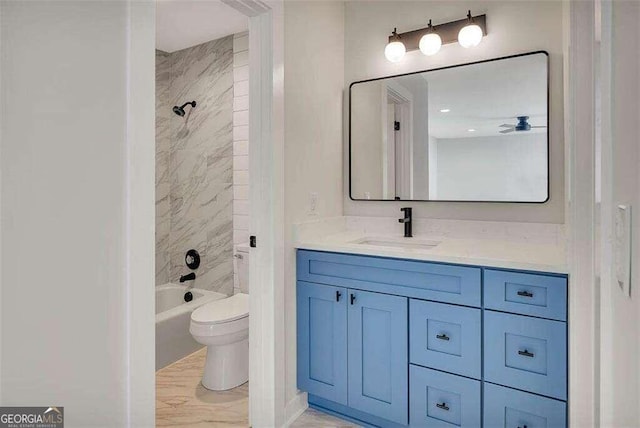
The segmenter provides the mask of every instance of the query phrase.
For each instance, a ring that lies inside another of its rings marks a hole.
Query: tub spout
[[[182,283],[186,281],[192,281],[196,279],[196,274],[193,272],[190,273],[186,275],[182,275],[179,280],[181,284]]]

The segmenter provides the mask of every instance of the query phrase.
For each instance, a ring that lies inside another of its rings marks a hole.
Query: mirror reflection
[[[531,202],[545,202],[548,198],[548,58],[546,53],[538,52],[518,56],[430,71],[354,83],[350,89],[350,195],[355,200],[419,200],[442,201]]]

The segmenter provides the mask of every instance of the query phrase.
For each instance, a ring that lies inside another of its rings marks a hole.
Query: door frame
[[[409,198],[413,198],[413,94],[400,85],[390,81],[382,85],[382,101],[381,105],[383,153],[382,167],[383,171],[383,198],[389,198],[389,191],[394,190],[394,196],[409,194]],[[390,99],[393,103],[395,120],[402,124],[400,131],[394,131],[394,139],[393,143],[389,141],[388,119]],[[393,162],[393,168],[388,167]],[[390,189],[393,183],[395,189]],[[399,171],[401,176],[397,177]]]
[[[249,204],[251,212],[261,214],[248,216],[250,234],[257,237],[257,247],[250,249],[249,276],[250,299],[249,304],[249,378],[251,385],[249,396],[249,421],[251,426],[282,426],[285,416],[284,337],[284,293],[282,285],[284,281],[284,35],[284,0],[221,0],[226,4],[249,18]]]
[[[257,247],[250,249],[249,284],[250,291],[249,344],[249,378],[251,383],[249,397],[249,424],[255,427],[284,425],[285,417],[285,366],[284,281],[284,4],[282,0],[221,0],[227,5],[237,10],[249,18],[249,151],[249,196],[250,212],[260,215],[250,215],[250,235],[256,236]]]
[[[568,27],[566,46],[565,102],[567,117],[565,123],[567,171],[566,177],[567,183],[566,220],[568,235],[568,252],[570,269],[569,292],[569,425],[574,426],[598,426],[600,406],[599,387],[599,317],[597,311],[600,299],[595,268],[596,256],[595,145],[595,107],[596,23],[595,3],[591,1],[572,1],[566,3],[565,10]]]

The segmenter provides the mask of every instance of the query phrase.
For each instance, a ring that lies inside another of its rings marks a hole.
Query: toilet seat
[[[198,308],[192,312],[191,317],[192,323],[214,325],[228,323],[248,317],[249,313],[249,294],[239,293],[229,297],[214,301],[206,304]]]

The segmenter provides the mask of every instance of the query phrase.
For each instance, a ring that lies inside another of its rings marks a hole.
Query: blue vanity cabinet
[[[320,285],[299,281],[297,285],[297,382],[300,389],[338,403],[347,404],[347,292],[344,288]]]
[[[408,423],[407,405],[408,376],[407,371],[408,357],[407,298],[357,290],[349,290],[348,324],[348,404],[352,408],[405,425]]]
[[[567,426],[567,335],[567,276],[561,275],[378,257],[298,250],[297,263],[298,388],[309,392],[309,405],[367,426],[395,428],[408,427],[563,428]]]

